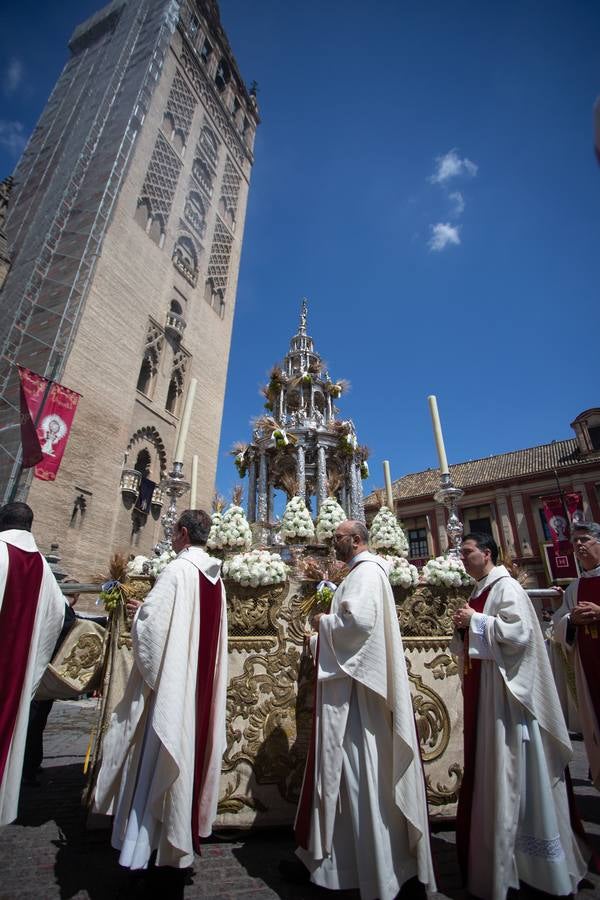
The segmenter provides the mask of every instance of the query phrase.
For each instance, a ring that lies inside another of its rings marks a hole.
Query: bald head
[[[334,547],[336,555],[342,562],[348,562],[355,556],[360,553],[368,550],[368,531],[364,524],[356,520],[345,520],[340,524],[336,530],[334,538]]]

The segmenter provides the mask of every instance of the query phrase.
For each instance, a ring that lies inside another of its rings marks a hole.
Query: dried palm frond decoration
[[[226,503],[226,498],[222,495],[216,490],[215,490],[213,495],[211,507],[213,513],[221,513]]]
[[[239,475],[243,478],[246,474],[248,461],[247,452],[250,446],[246,443],[240,442],[236,442],[230,451],[230,453],[234,458],[234,463],[237,469]]]
[[[245,454],[248,449],[249,445],[247,443],[238,441],[234,443],[230,451],[229,451],[232,456],[236,456],[241,454]]]
[[[387,507],[387,500],[386,493],[384,489],[378,489],[373,492],[374,506],[375,504],[379,511],[383,506]]]
[[[370,455],[370,448],[366,445],[359,445],[357,449],[356,457],[362,462],[366,462]]]
[[[344,479],[341,473],[337,472],[330,472],[327,477],[326,484],[328,496],[333,496],[337,493],[344,483]]]
[[[235,484],[232,490],[232,504],[235,506],[241,506],[243,495],[243,486],[240,484]]]
[[[296,388],[304,384],[308,384],[312,383],[313,379],[313,374],[309,371],[302,371],[290,377],[289,382],[290,388]]]
[[[332,381],[326,382],[325,388],[330,395],[335,399],[337,399],[349,391],[351,386],[349,381],[346,379],[339,379],[337,382]]]
[[[285,447],[290,444],[295,445],[298,439],[293,434],[289,434],[272,416],[262,416],[255,420],[254,427],[256,430],[261,431],[264,436],[270,438],[279,449]]]
[[[280,365],[274,365],[269,373],[269,384],[279,387],[286,385],[288,381],[288,377]]]
[[[309,556],[298,562],[298,572],[301,578],[314,582],[328,581],[337,586],[347,576],[349,569],[345,564],[332,558],[321,558]],[[301,614],[308,616],[312,612],[321,610],[328,613],[333,595],[333,590],[327,586],[325,586],[309,595],[300,606]]]
[[[296,496],[298,492],[299,486],[295,473],[283,472],[279,478],[279,482],[287,494],[289,498]]]
[[[111,612],[120,606],[124,606],[128,597],[132,592],[132,588],[125,584],[127,577],[127,559],[123,553],[115,552],[111,558],[108,567],[110,579],[102,584],[102,589],[99,596],[103,603],[107,612]]]
[[[308,366],[308,371],[312,374],[319,375],[328,367],[324,360],[319,359],[317,360],[311,360]]]

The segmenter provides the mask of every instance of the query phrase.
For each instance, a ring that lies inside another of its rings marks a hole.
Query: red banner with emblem
[[[583,507],[583,498],[581,493],[577,492],[570,492],[565,494],[564,498],[569,520],[572,527],[584,520]]]
[[[35,467],[34,473],[37,478],[47,481],[55,480],[64,453],[79,399],[81,395],[55,382],[49,382],[46,378],[20,366],[18,367],[21,386],[21,433],[23,449],[23,468]]]
[[[558,554],[565,554],[570,546],[570,535],[569,522],[567,518],[565,506],[563,498],[559,495],[543,498],[543,506],[544,514],[554,548]]]

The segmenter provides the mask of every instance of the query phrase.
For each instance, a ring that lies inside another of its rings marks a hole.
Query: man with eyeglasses
[[[295,826],[299,856],[315,884],[333,890],[359,889],[361,897],[393,900],[404,885],[404,894],[436,891],[429,840],[425,787],[401,636],[386,562],[368,551],[368,531],[361,522],[348,520],[339,524],[334,539],[335,555],[351,569],[334,594],[330,613],[314,616],[313,627],[318,633],[316,695],[312,737]]]
[[[582,575],[567,587],[561,606],[554,616],[554,633],[574,665],[580,719],[593,782],[600,791],[600,524],[592,522],[574,526],[572,542],[576,556],[583,569]]]

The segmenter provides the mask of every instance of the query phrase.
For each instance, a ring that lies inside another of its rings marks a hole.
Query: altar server
[[[65,601],[49,565],[38,550],[31,532],[33,512],[26,503],[12,502],[0,509],[0,825],[10,823],[16,818],[21,780],[30,704],[38,684],[49,662],[63,623],[65,612]]]
[[[103,747],[103,758],[96,788],[95,811],[114,815],[112,843],[120,852],[120,865],[133,869],[145,869],[155,851],[155,865],[165,873],[190,867],[200,838],[210,835],[217,808],[222,755],[225,749],[225,711],[227,676],[227,626],[225,594],[220,575],[220,561],[211,558],[204,550],[212,519],[202,510],[184,511],[174,529],[171,546],[179,554],[164,570],[136,614],[131,628],[134,666],[122,701],[115,708]]]
[[[405,882],[418,880],[429,891],[436,890],[430,847],[425,786],[401,636],[385,561],[367,551],[368,532],[362,523],[347,520],[339,525],[334,540],[337,557],[350,565],[350,572],[334,594],[331,612],[315,618],[318,635],[316,699],[312,738],[296,820],[297,854],[307,868],[313,883],[333,890],[359,889],[363,900],[392,900]]]
[[[564,771],[572,756],[571,746],[538,621],[526,592],[503,566],[497,566],[498,547],[489,535],[469,534],[462,541],[462,556],[466,570],[476,581],[469,603],[454,614],[454,624],[459,630],[453,643],[463,672],[464,716],[464,768],[457,815],[457,852],[468,892],[479,897],[504,900],[510,888],[518,889],[520,880],[547,894],[564,895],[574,893],[587,868],[571,828]]]
[[[572,540],[576,555],[584,571],[581,577],[570,584],[566,589],[561,606],[554,616],[554,633],[573,663],[575,674],[579,715],[594,786],[600,789],[600,526],[596,523],[584,523],[574,527]]]

